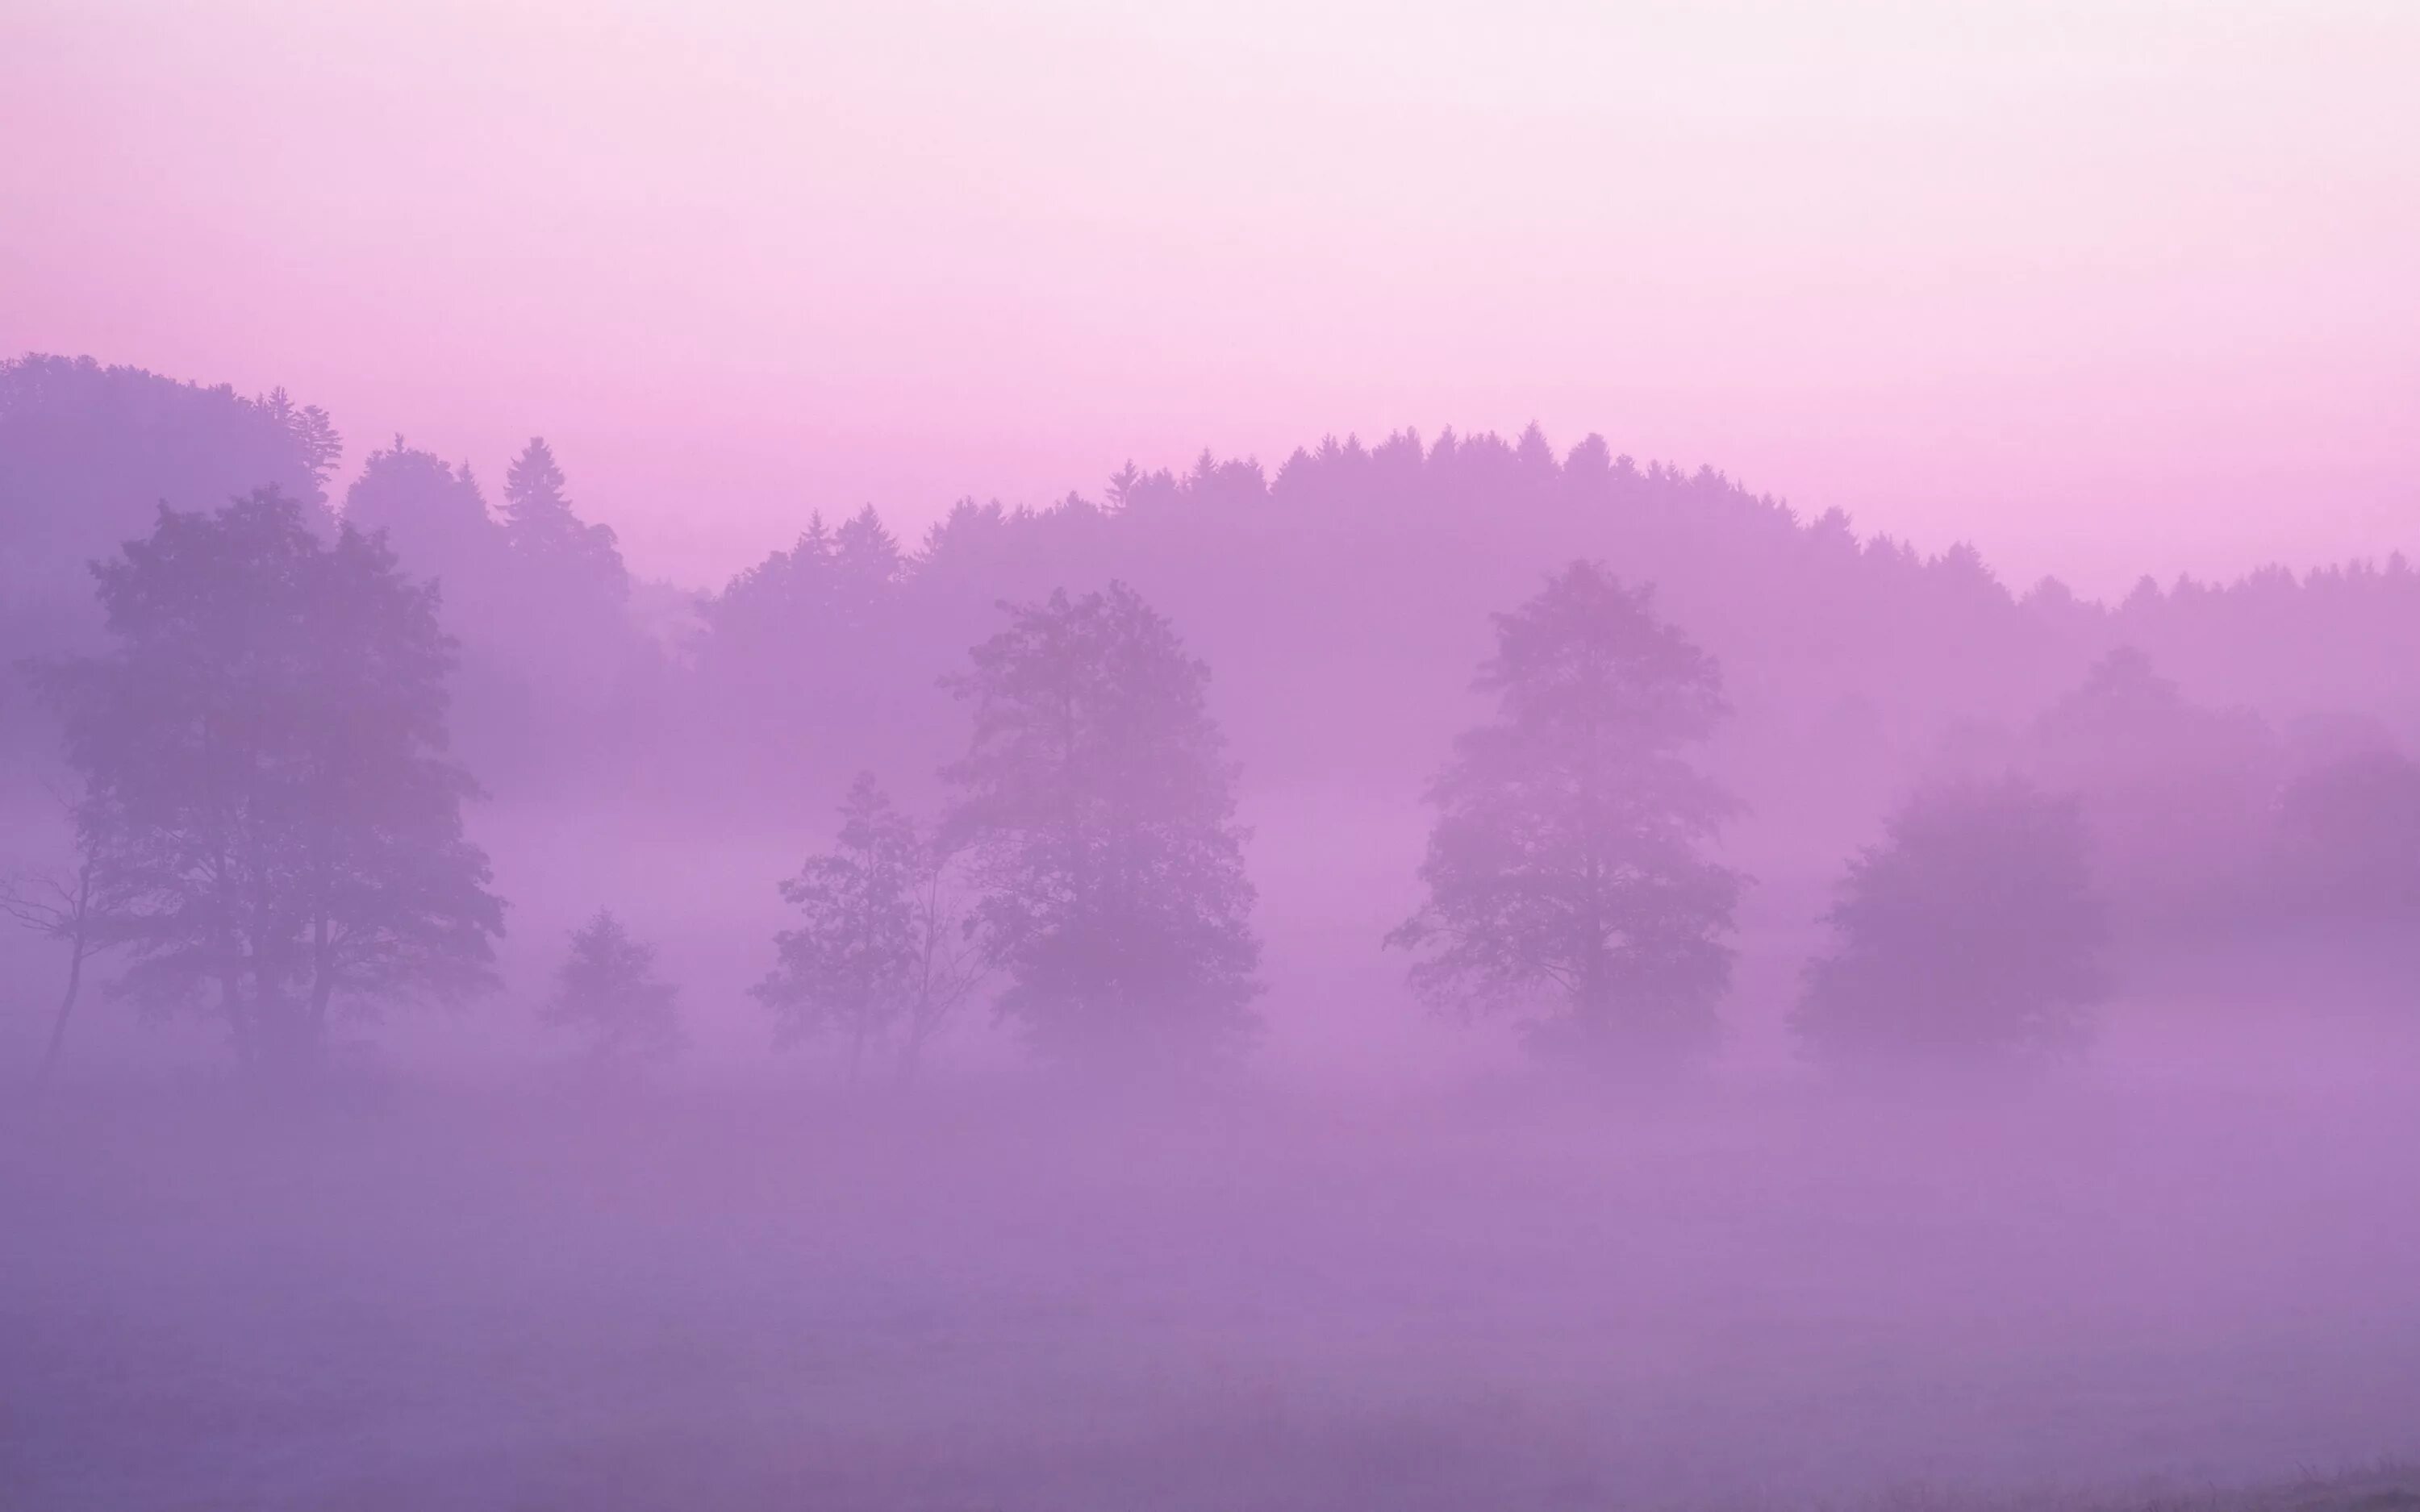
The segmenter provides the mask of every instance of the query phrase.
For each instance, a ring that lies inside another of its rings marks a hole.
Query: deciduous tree
[[[1528,1037],[1541,1052],[1591,1059],[1658,1061],[1710,1043],[1732,960],[1728,935],[1742,879],[1704,853],[1735,802],[1684,756],[1726,714],[1716,663],[1652,610],[1647,589],[1626,587],[1594,563],[1576,562],[1553,576],[1542,592],[1514,611],[1496,616],[1497,646],[1473,686],[1497,700],[1496,717],[1463,734],[1429,793],[1438,813],[1420,874],[1427,899],[1388,942],[1416,953],[1415,989],[1448,1009],[1526,1011]]]
[[[1255,893],[1245,872],[1233,793],[1235,771],[1207,704],[1208,667],[1187,653],[1171,625],[1122,582],[1102,592],[1007,608],[1009,625],[970,652],[972,667],[950,685],[973,709],[973,730],[967,755],[944,772],[959,795],[944,832],[969,841],[985,898],[981,912],[1010,980],[1001,1004],[1041,1051],[1056,1057],[1171,1070],[1196,1068],[1233,1051],[1252,1027],[1259,947],[1249,918]]]
[[[69,754],[85,784],[76,821],[87,853],[106,856],[115,913],[132,958],[118,988],[153,1010],[203,1006],[222,1018],[239,1056],[255,1067],[296,1070],[321,1057],[335,1004],[368,1010],[409,997],[458,998],[490,985],[490,943],[503,928],[486,856],[464,836],[460,807],[476,788],[446,753],[446,677],[454,647],[438,624],[436,589],[407,580],[383,541],[348,527],[323,540],[294,501],[264,490],[209,515],[163,509],[151,532],[95,569],[112,648],[48,667],[42,681],[65,717]]]
[[[79,832],[76,855],[69,865],[49,869],[32,869],[0,878],[0,912],[22,927],[60,946],[67,956],[64,982],[37,1078],[38,1083],[48,1080],[61,1054],[70,1021],[80,1001],[87,963],[121,940],[111,907],[111,879],[95,846],[98,836]]]
[[[2075,800],[2049,795],[2020,778],[1947,784],[1919,793],[1888,820],[1884,840],[1853,860],[1826,919],[1836,935],[1836,950],[1809,964],[1792,1026],[1810,1052],[1834,1063],[2008,1065],[2071,1057],[2089,1043],[2095,1009],[2106,993],[2104,917],[2087,863],[2085,823]]]
[[[841,824],[833,849],[810,858],[780,890],[799,914],[799,923],[777,937],[777,966],[752,991],[776,1015],[778,1036],[784,1043],[831,1036],[845,1044],[850,1078],[858,1076],[870,1054],[891,1053],[895,1080],[911,1081],[929,1042],[975,990],[988,965],[978,923],[960,897],[955,856],[921,833],[869,773],[857,777],[841,807]]]

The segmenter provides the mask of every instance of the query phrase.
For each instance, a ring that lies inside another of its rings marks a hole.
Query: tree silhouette
[[[987,892],[980,912],[1011,980],[1001,1006],[1048,1056],[1173,1071],[1201,1066],[1233,1050],[1252,1027],[1258,945],[1248,919],[1255,893],[1245,872],[1226,744],[1206,707],[1207,666],[1187,655],[1170,623],[1123,583],[1074,599],[1061,590],[1041,605],[1005,606],[1009,625],[970,651],[972,669],[949,684],[974,710],[969,752],[943,773],[959,793],[944,832],[971,842],[977,876]]]
[[[113,910],[113,878],[96,846],[100,837],[88,831],[80,833],[73,862],[58,869],[27,871],[0,879],[0,913],[25,929],[64,948],[68,959],[64,983],[37,1077],[38,1085],[48,1080],[60,1056],[70,1021],[80,1000],[86,964],[122,939],[122,930]]]
[[[2138,947],[2168,933],[2195,941],[2240,912],[2247,887],[2260,869],[2278,780],[2276,741],[2264,720],[2249,711],[2205,708],[2195,704],[2136,648],[2123,645],[2097,659],[2083,683],[2046,707],[2031,730],[2029,773],[2047,789],[2077,796],[2098,890],[2109,906],[2118,939]]]
[[[1497,717],[1462,735],[1429,795],[1439,811],[1420,873],[1428,897],[1388,941],[1419,954],[1412,981],[1434,1003],[1463,1010],[1535,1009],[1526,1032],[1541,1052],[1587,1059],[1654,1060],[1706,1047],[1715,1033],[1714,1006],[1728,984],[1732,951],[1721,939],[1730,927],[1741,879],[1700,853],[1736,805],[1681,754],[1711,733],[1726,711],[1715,662],[1652,611],[1649,591],[1625,587],[1596,564],[1574,562],[1515,612],[1496,615],[1497,647],[1473,687],[1497,698]]]
[[[614,532],[608,526],[582,521],[566,495],[566,479],[545,440],[534,437],[507,471],[502,527],[506,547],[524,568],[538,575],[551,587],[570,587],[619,603],[628,594],[628,579]]]
[[[844,634],[860,634],[880,629],[882,611],[906,571],[908,562],[897,542],[870,504],[841,525],[831,537],[829,580],[831,597],[830,608],[835,628]]]
[[[935,839],[924,844],[912,915],[914,973],[895,1070],[896,1079],[903,1087],[915,1080],[927,1046],[993,970],[990,940],[959,888],[958,856]]]
[[[714,747],[717,760],[749,768],[741,781],[762,780],[769,757],[786,769],[793,746],[811,741],[836,777],[868,767],[888,768],[905,760],[928,760],[933,741],[945,739],[947,702],[933,692],[933,679],[963,641],[936,625],[919,625],[903,610],[908,559],[870,506],[833,528],[818,513],[791,545],[735,577],[721,593],[701,601],[691,663],[703,717],[741,727]]]
[[[407,581],[383,542],[345,527],[331,544],[313,532],[297,503],[264,490],[209,516],[162,509],[152,532],[95,569],[113,649],[49,666],[43,683],[66,718],[69,756],[85,782],[76,819],[87,854],[104,854],[132,962],[118,987],[153,1010],[207,1004],[222,1017],[240,1057],[260,1069],[302,1069],[322,1056],[334,1002],[373,1010],[387,998],[457,997],[490,984],[490,939],[502,932],[502,904],[488,889],[488,860],[463,835],[459,807],[475,786],[446,756],[444,678],[454,652],[436,617],[436,590]]]
[[[316,526],[332,523],[321,491],[343,450],[331,419],[316,406],[297,406],[281,391],[247,400],[228,386],[206,387],[91,359],[31,354],[0,360],[0,704],[6,703],[10,663],[22,656],[89,650],[99,628],[84,566],[147,528],[161,501],[181,508],[209,508],[240,493],[271,486],[303,502]],[[0,705],[0,757],[15,737],[33,734],[34,721]]]
[[[2102,960],[2107,932],[2087,863],[2084,822],[2074,800],[2049,796],[2021,778],[1951,783],[1919,793],[1888,820],[1884,840],[1854,859],[1826,919],[1837,938],[1836,951],[1809,964],[1792,1025],[1810,1053],[1836,1063],[1959,1062],[1978,1065],[2035,1061],[2079,1053],[2091,1038],[2094,1010],[2108,989]]]
[[[432,453],[409,447],[398,434],[390,449],[371,453],[346,495],[343,520],[365,533],[384,533],[404,565],[415,577],[436,578],[458,609],[471,596],[489,592],[503,573],[502,535],[468,462],[451,467]]]
[[[833,850],[807,860],[797,876],[781,884],[782,896],[802,915],[799,924],[777,935],[777,966],[752,991],[776,1015],[778,1042],[789,1043],[830,1033],[846,1044],[849,1076],[857,1076],[869,1046],[880,1040],[905,1011],[913,971],[913,903],[921,848],[911,822],[895,809],[871,774],[860,774],[841,806],[842,822]]]
[[[926,1045],[977,985],[986,965],[974,920],[957,900],[952,855],[921,835],[869,773],[858,776],[840,808],[842,822],[833,850],[809,859],[780,891],[800,914],[799,923],[777,936],[777,966],[752,991],[775,1014],[781,1043],[831,1035],[845,1043],[849,1077],[856,1079],[869,1052],[898,1041],[892,1073],[902,1084],[913,1078]]]
[[[2420,765],[2392,748],[2352,751],[2304,771],[2287,786],[2277,806],[2270,871],[2282,919],[2348,936],[2338,943],[2370,949],[2381,943],[2394,944],[2409,955],[2414,922],[2420,922]]]
[[[656,949],[633,938],[611,910],[601,910],[571,935],[568,954],[557,972],[555,989],[542,1011],[547,1024],[582,1035],[590,1062],[600,1069],[626,1071],[642,1064],[670,1059],[682,1046],[675,988],[656,974]]]

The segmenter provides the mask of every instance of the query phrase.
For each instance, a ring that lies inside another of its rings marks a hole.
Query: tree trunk
[[[306,1033],[312,1059],[317,1060],[326,1042],[328,1014],[336,980],[328,920],[323,913],[314,923],[313,954],[313,974]]]
[[[70,966],[63,995],[37,1078],[37,1086],[46,1085],[60,1056],[69,1021],[79,997],[83,965],[91,952],[91,903],[93,865],[88,856],[78,875],[70,937]]]
[[[257,1035],[255,1031],[250,1012],[242,998],[239,970],[229,969],[222,972],[220,978],[222,1013],[226,1022],[231,1043],[239,1061],[248,1069],[256,1069],[259,1055]]]
[[[64,994],[59,1006],[37,1078],[37,1086],[46,1084],[60,1055],[69,1022],[79,996],[83,964],[87,953],[83,932],[80,927],[73,944],[70,970]]]

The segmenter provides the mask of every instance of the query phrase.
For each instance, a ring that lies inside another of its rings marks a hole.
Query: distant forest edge
[[[1927,738],[1942,717],[2023,718],[2105,651],[2133,644],[2203,702],[2253,708],[2278,723],[2358,709],[2411,735],[2420,706],[2406,672],[2420,643],[2420,578],[2401,555],[2297,573],[2272,564],[2224,583],[2146,576],[2114,605],[2078,596],[2055,579],[2014,588],[1964,544],[1929,557],[1885,534],[1861,539],[1838,509],[1809,520],[1714,471],[1637,463],[1591,434],[1560,455],[1534,426],[1520,437],[1397,434],[1374,444],[1330,437],[1268,472],[1257,461],[1202,456],[1183,472],[1124,468],[1099,489],[1039,506],[961,500],[912,544],[883,526],[875,507],[801,498],[796,537],[718,589],[695,594],[654,583],[628,585],[621,616],[700,678],[776,678],[798,702],[814,702],[844,669],[796,664],[824,636],[930,625],[935,666],[951,665],[995,602],[1122,577],[1168,611],[1219,670],[1225,695],[1249,702],[1241,670],[1264,658],[1293,690],[1318,670],[1355,663],[1457,684],[1484,640],[1483,614],[1530,592],[1557,563],[1589,556],[1656,589],[1661,604],[1726,663],[1733,684],[1784,690],[1793,716]],[[20,653],[70,641],[97,625],[85,567],[149,529],[156,506],[209,510],[265,486],[391,534],[408,568],[441,579],[450,626],[471,648],[471,681],[511,675],[483,655],[484,618],[534,609],[505,553],[513,506],[493,507],[475,471],[396,440],[338,490],[342,441],[332,417],[278,391],[258,398],[85,359],[30,355],[0,363],[0,634]],[[1313,707],[1287,710],[1342,739],[1361,722],[1357,687],[1326,687]],[[600,581],[627,585],[610,531],[588,526]],[[611,661],[605,645],[579,644],[577,660],[592,674]]]
[[[1217,896],[1218,985],[1200,1015],[1216,1040],[1248,1022],[1258,952],[1243,844],[1295,846],[1312,858],[1258,892],[1260,918],[1365,886],[1354,837],[1428,835],[1428,864],[1375,889],[1379,933],[1422,957],[1414,984],[1445,1007],[1544,984],[1572,1004],[1626,995],[1687,1011],[1650,1038],[1708,1042],[1728,991],[1736,913],[1748,958],[1786,948],[1766,937],[1822,921],[1838,947],[1807,968],[1792,1024],[1811,1044],[1908,1037],[1867,1013],[1988,966],[2023,999],[1993,1021],[2038,1050],[2086,1040],[2119,965],[2206,955],[2255,933],[2268,962],[2323,960],[2369,982],[2403,981],[2406,940],[2420,920],[2420,773],[2401,753],[2420,733],[2420,577],[2400,555],[2302,574],[2267,566],[2226,584],[2146,578],[2121,602],[2096,602],[2051,579],[2012,592],[1968,545],[1928,557],[1885,535],[1861,539],[1839,510],[1807,520],[1711,470],[1639,464],[1592,434],[1559,454],[1537,428],[1497,435],[1326,439],[1270,471],[1205,453],[1188,470],[1127,466],[1095,494],[1039,506],[960,500],[911,544],[869,505],[825,514],[802,498],[798,532],[710,592],[634,581],[608,528],[576,504],[579,461],[533,440],[498,475],[395,440],[337,479],[344,448],[334,420],[280,392],[249,397],[87,360],[30,356],[0,363],[0,811],[30,812],[88,735],[38,667],[83,666],[115,636],[178,634],[131,551],[97,594],[93,567],[147,538],[166,552],[163,508],[188,515],[273,496],[294,507],[225,516],[296,564],[338,522],[383,533],[401,607],[434,583],[422,663],[444,664],[444,718],[427,727],[427,751],[505,809],[590,802],[681,814],[697,830],[827,834],[843,801],[862,838],[911,810],[980,810],[970,769],[1008,798],[1014,771],[987,769],[983,724],[1024,696],[1018,655],[1038,666],[1092,635],[1103,668],[1145,640],[1154,678],[1191,700],[1153,751],[1194,775],[1201,826],[1188,853]],[[1629,841],[1629,925],[1588,917],[1620,959],[1567,949],[1574,915],[1512,919],[1501,835],[1606,823],[1579,758],[1539,766],[1581,717],[1547,693],[1573,668],[1618,669],[1606,715],[1661,805]],[[600,914],[577,948],[644,975],[652,957]],[[815,1019],[796,959],[758,985],[793,1022]],[[2011,879],[2026,892],[1999,922],[1940,899]],[[502,930],[470,872],[458,925],[482,939]],[[1575,805],[1544,819],[1506,796],[1576,782]],[[1272,835],[1264,810],[1312,802],[1322,828]],[[964,907],[1013,934],[1001,894]],[[367,557],[293,573],[388,571]],[[797,903],[821,897],[809,872],[783,889]],[[254,560],[263,594],[295,584]],[[1064,1007],[1029,1015],[1073,1035]],[[859,773],[881,773],[883,791],[852,791]]]

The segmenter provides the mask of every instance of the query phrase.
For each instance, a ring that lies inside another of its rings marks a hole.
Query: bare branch
[[[5,915],[23,927],[48,937],[64,937],[74,932],[77,912],[74,893],[54,874],[22,873],[0,881],[0,915]],[[47,893],[57,899],[54,903],[43,895]]]

